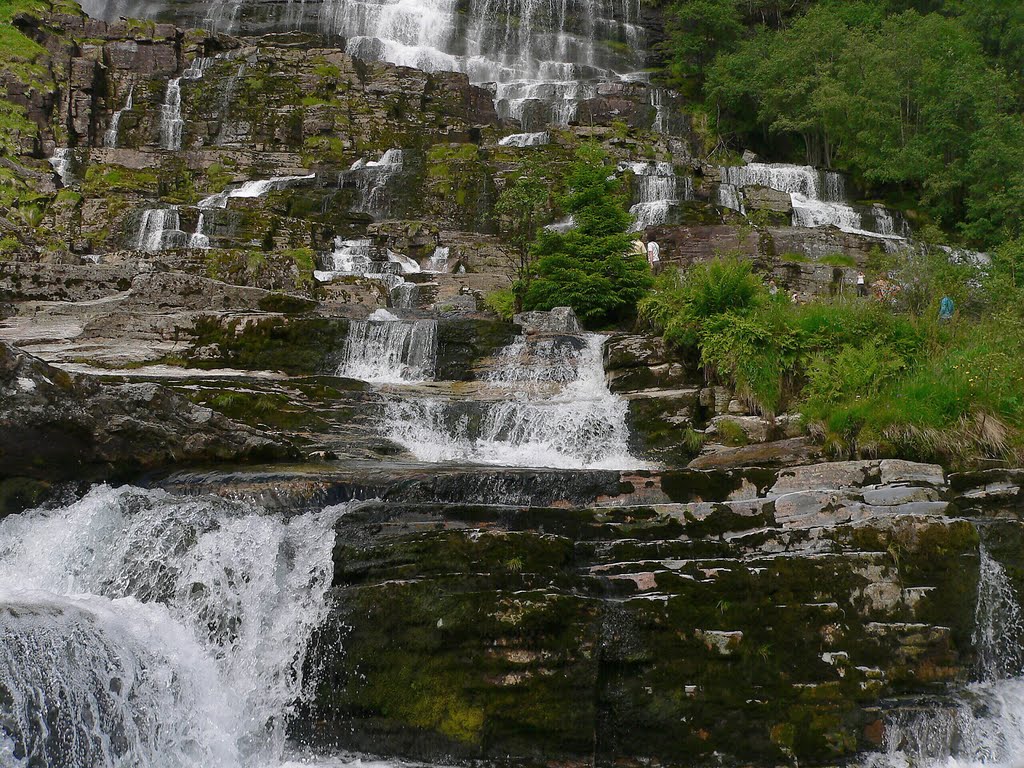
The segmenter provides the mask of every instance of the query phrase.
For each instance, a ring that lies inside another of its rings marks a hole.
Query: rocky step
[[[308,663],[321,672],[316,691],[293,726],[294,736],[313,746],[387,752],[415,759],[496,758],[515,764],[640,760],[657,764],[780,764],[798,760],[805,765],[836,764],[877,745],[884,731],[878,704],[883,698],[936,692],[965,677],[973,662],[974,592],[978,581],[979,539],[973,525],[937,514],[892,514],[827,526],[689,537],[676,506],[573,509],[424,504],[369,502],[352,507],[337,522],[332,612],[319,631]]]

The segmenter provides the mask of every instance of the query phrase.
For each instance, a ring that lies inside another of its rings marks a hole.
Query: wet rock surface
[[[610,506],[593,507],[581,493],[567,509],[470,502],[433,504],[395,498],[354,508],[338,522],[332,616],[319,635],[310,664],[323,666],[315,696],[293,727],[296,738],[320,746],[391,752],[434,761],[443,755],[549,764],[589,759],[608,764],[624,759],[661,764],[772,764],[796,759],[806,765],[830,765],[878,745],[881,700],[937,692],[968,677],[973,661],[974,592],[978,577],[978,535],[972,523],[950,517],[949,490],[929,465],[902,464],[882,483],[880,462],[850,462],[767,472],[680,472],[649,476],[648,502],[627,494]]]
[[[294,449],[285,441],[233,421],[209,409],[197,406],[156,383],[108,383],[89,376],[69,374],[4,343],[0,345],[0,479],[23,478],[46,481],[124,478],[146,470],[170,465],[281,459],[295,456]]]

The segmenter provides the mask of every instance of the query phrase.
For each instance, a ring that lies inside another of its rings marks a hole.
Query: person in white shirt
[[[653,271],[660,262],[660,247],[655,240],[650,240],[647,244],[647,254],[649,265]]]
[[[868,294],[864,272],[858,272],[856,281],[857,289],[857,295],[860,297],[866,297]]]

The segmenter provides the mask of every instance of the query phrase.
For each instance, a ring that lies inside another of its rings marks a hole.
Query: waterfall
[[[181,91],[180,87],[181,77],[169,79],[161,114],[160,135],[161,148],[168,150],[181,150],[181,144],[184,121],[181,115]]]
[[[645,31],[638,23],[639,0],[577,0],[571,3],[536,0],[409,0],[325,0],[321,4],[285,3],[279,13],[278,26],[314,30],[346,39],[346,52],[366,60],[383,60],[428,71],[454,71],[466,73],[474,84],[495,84],[495,100],[500,116],[524,121],[524,131],[532,120],[565,124],[575,116],[578,100],[596,95],[595,82],[643,79]],[[202,27],[233,34],[246,18],[243,9],[251,0],[216,0],[210,6]]]
[[[182,78],[186,80],[197,80],[202,79],[206,71],[214,62],[216,58],[208,57],[196,57],[186,69],[182,73]]]
[[[58,147],[54,149],[53,155],[49,159],[49,163],[59,179],[63,187],[69,187],[73,179],[71,171],[71,166],[73,158],[71,149]]]
[[[208,249],[210,245],[209,237],[204,233],[205,221],[205,216],[204,211],[200,210],[197,220],[196,228],[193,234],[189,237],[187,246],[190,248],[201,249]]]
[[[508,146],[520,148],[545,145],[550,143],[550,133],[546,132],[540,132],[513,134],[502,138],[498,141],[499,146]]]
[[[243,767],[279,762],[285,745],[285,727],[292,707],[303,696],[303,662],[311,632],[326,618],[326,592],[333,576],[333,527],[342,507],[286,518],[250,504],[211,497],[177,498],[160,491],[100,486],[69,506],[11,516],[0,522],[0,732],[0,763],[20,766],[114,768],[188,768],[194,766]]]
[[[680,201],[679,183],[673,165],[664,161],[656,163],[639,163],[621,164],[620,170],[630,169],[634,175],[634,203],[630,209],[630,214],[636,218],[630,230],[636,232],[645,231],[648,227],[666,223],[672,207]],[[681,192],[681,200],[692,199],[692,181],[687,177],[683,177],[683,188]]]
[[[123,112],[133,108],[133,99],[134,85],[130,86],[126,101],[123,107],[114,112],[109,126],[104,135],[104,146],[110,148],[116,148],[117,146],[119,125]]]
[[[201,200],[196,204],[199,209],[226,209],[229,199],[236,198],[253,198],[260,197],[271,191],[285,189],[295,185],[299,182],[312,180],[316,178],[315,174],[274,177],[269,179],[249,181],[231,189],[222,191]]]
[[[168,208],[152,209],[145,209],[140,216],[138,229],[132,247],[149,252],[156,252],[164,249],[185,247],[188,243],[188,236],[180,230],[180,221],[178,208],[173,206]]]
[[[369,239],[344,240],[339,237],[335,241],[333,251],[322,259],[324,269],[314,271],[314,278],[321,282],[329,282],[340,278],[361,277],[380,283],[387,291],[392,307],[411,308],[415,302],[418,286],[406,282],[403,275],[418,273],[422,270],[416,261],[406,256],[387,249],[374,247]]]
[[[977,650],[979,682],[972,685],[955,701],[937,711],[932,706],[919,712],[899,713],[886,725],[885,755],[872,756],[865,764],[869,768],[1019,768],[1024,754],[1024,676],[1024,614],[1008,576],[983,543],[980,549],[980,562],[973,642]]]
[[[657,133],[664,133],[666,130],[665,123],[664,100],[664,89],[653,87],[649,89],[649,102],[656,112],[652,126],[652,130]]]
[[[430,380],[433,376],[436,361],[437,339],[437,324],[434,320],[401,321],[388,314],[385,320],[352,321],[346,338],[342,362],[337,371],[337,375],[375,383],[420,382]]]
[[[349,170],[339,175],[339,187],[353,186],[357,191],[357,201],[350,209],[354,211],[367,213],[378,219],[387,217],[391,196],[388,191],[389,182],[401,173],[404,166],[404,156],[402,150],[392,149],[387,151],[377,160],[360,159],[353,163]]]
[[[719,206],[746,214],[740,191],[746,187],[764,187],[789,194],[793,210],[792,227],[834,227],[848,233],[864,235],[885,240],[902,240],[907,233],[906,223],[901,220],[898,226],[894,215],[883,206],[875,204],[863,213],[848,203],[843,175],[830,171],[821,171],[812,167],[781,164],[752,163],[742,166],[728,166],[719,168],[721,181],[716,192],[716,201]]]
[[[485,380],[480,402],[471,403],[462,398],[449,400],[433,397],[394,397],[385,402],[384,435],[405,448],[419,460],[431,462],[464,462],[512,466],[574,468],[610,468],[637,467],[643,464],[630,456],[626,421],[627,403],[608,390],[602,362],[603,335],[591,334],[583,336],[520,337],[499,354],[496,368]]]
[[[435,273],[444,273],[448,271],[448,263],[450,256],[450,248],[446,246],[438,246],[429,259],[424,271]]]

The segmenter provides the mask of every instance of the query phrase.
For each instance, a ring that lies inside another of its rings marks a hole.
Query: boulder
[[[155,383],[107,383],[88,375],[71,375],[5,343],[0,343],[0,478],[28,478],[46,480],[122,478],[143,471],[179,464],[280,459],[295,456],[293,447],[269,435],[234,422],[209,409],[198,406]]]
[[[522,327],[525,333],[580,333],[582,329],[572,309],[568,307],[557,307],[549,311],[536,311],[520,313],[514,316],[514,322]]]

